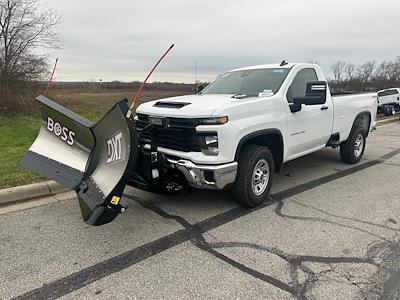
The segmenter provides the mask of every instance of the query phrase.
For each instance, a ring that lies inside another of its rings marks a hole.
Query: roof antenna
[[[58,60],[58,58],[56,58],[56,59],[53,70],[49,79],[48,82],[46,89],[43,91],[43,95],[47,97],[48,95],[48,93],[50,89],[53,78],[56,68]]]
[[[145,79],[140,86],[138,90],[134,96],[132,98],[132,102],[131,106],[128,111],[126,115],[126,118],[130,118],[135,103],[137,99],[141,93],[143,89],[145,84],[158,65],[162,60],[174,46],[174,44],[172,44],[165,52],[157,62],[151,70]]]
[[[280,66],[283,66],[288,64],[284,59],[280,64]]]

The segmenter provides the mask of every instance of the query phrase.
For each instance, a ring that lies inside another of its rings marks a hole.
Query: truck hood
[[[211,117],[216,109],[226,107],[236,101],[242,101],[255,98],[239,99],[233,99],[231,94],[197,95],[190,95],[166,98],[152,101],[141,104],[136,111],[137,113],[157,116],[180,117]]]

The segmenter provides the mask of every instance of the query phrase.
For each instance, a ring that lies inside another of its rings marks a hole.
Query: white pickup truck
[[[381,90],[377,92],[378,100],[378,113],[382,113],[386,115],[387,116],[395,115],[397,111],[400,111],[400,88],[389,88],[391,89]]]
[[[110,222],[124,209],[119,202],[126,184],[142,189],[155,192],[200,189],[229,189],[236,200],[247,206],[253,207],[259,205],[268,197],[274,174],[286,162],[330,146],[339,147],[342,162],[356,164],[363,155],[368,134],[375,128],[377,107],[376,93],[332,97],[321,68],[316,64],[283,62],[279,64],[253,66],[233,70],[223,74],[197,94],[156,100],[142,104],[138,107],[134,119],[127,115],[128,107],[125,100],[119,102],[96,125],[42,96],[37,98],[41,106],[43,123],[39,136],[21,162],[22,166],[29,168],[76,190],[83,217],[88,224],[99,225]]]
[[[341,160],[347,163],[357,163],[363,155],[368,134],[375,126],[377,103],[375,94],[366,94],[339,96],[332,97],[328,88],[324,74],[320,67],[314,64],[297,63],[289,64],[282,62],[281,64],[261,65],[232,70],[222,75],[212,83],[195,95],[182,96],[152,101],[138,106],[136,120],[138,128],[151,124],[157,125],[157,151],[163,154],[171,165],[183,173],[190,187],[220,189],[227,187],[233,190],[232,196],[247,206],[257,206],[267,198],[272,182],[273,175],[286,162],[330,146],[340,146]],[[149,135],[139,133],[140,143],[150,145],[151,139]]]

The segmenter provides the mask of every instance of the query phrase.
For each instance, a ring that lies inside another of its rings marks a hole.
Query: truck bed
[[[340,133],[340,141],[346,140],[349,134],[352,127],[352,123],[356,116],[360,113],[365,112],[369,112],[371,116],[370,130],[374,127],[375,123],[376,116],[377,110],[377,97],[376,93],[361,93],[357,94],[348,94],[342,95],[332,96],[334,107],[334,120],[332,133]]]

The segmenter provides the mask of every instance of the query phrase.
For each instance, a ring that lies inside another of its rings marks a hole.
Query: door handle
[[[323,106],[322,105],[321,110],[327,110],[328,108],[328,106]]]

